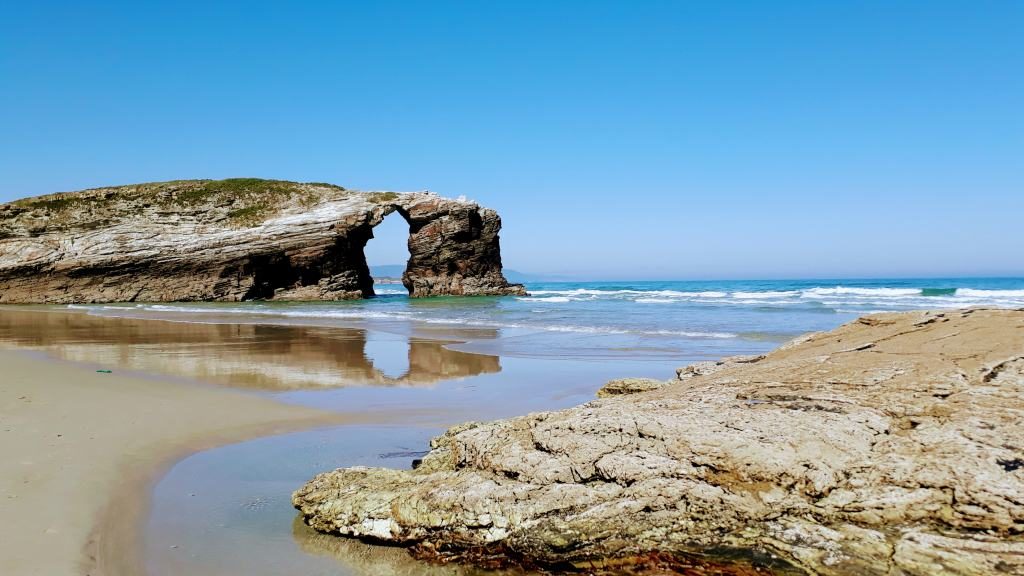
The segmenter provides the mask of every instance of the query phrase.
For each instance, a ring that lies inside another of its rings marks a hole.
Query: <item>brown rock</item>
[[[445,199],[431,193],[353,192],[337,186],[252,179],[180,181],[105,188],[38,197],[0,205],[0,303],[57,303],[276,299],[291,300],[324,300],[372,297],[372,280],[362,251],[376,226],[390,213],[398,211],[410,224],[410,260],[402,280],[412,296],[524,294],[523,286],[509,284],[502,275],[499,242],[500,219],[495,212],[471,202]]]
[[[668,382],[649,378],[623,378],[609,381],[602,388],[598,390],[596,394],[598,398],[602,398],[632,394],[659,389],[669,383]]]
[[[551,566],[653,553],[715,557],[775,558],[793,570],[828,575],[1024,574],[1024,310],[969,310],[876,315],[778,350],[756,362],[736,363],[715,372],[647,393],[595,401],[576,408],[453,429],[435,441],[422,466],[414,472],[353,467],[319,475],[294,494],[293,501],[309,525],[322,532],[388,541],[434,556],[440,551],[462,559],[496,554]]]
[[[726,357],[716,361],[706,361],[694,363],[678,369],[676,372],[678,380],[687,380],[694,377],[713,374],[727,368],[742,364],[750,364],[755,363],[763,359],[765,355],[743,355]]]

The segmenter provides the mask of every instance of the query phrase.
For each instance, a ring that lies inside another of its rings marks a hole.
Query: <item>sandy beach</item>
[[[0,453],[4,454],[0,483],[0,516],[5,520],[0,528],[0,574],[64,574],[138,574],[143,572],[139,550],[140,524],[145,512],[149,485],[176,459],[195,451],[264,434],[270,434],[344,421],[345,415],[279,403],[269,399],[230,390],[97,371],[93,366],[59,361],[4,348],[0,352]]]

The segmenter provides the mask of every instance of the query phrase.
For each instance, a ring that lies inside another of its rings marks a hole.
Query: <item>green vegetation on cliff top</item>
[[[120,211],[126,206],[156,206],[168,210],[196,208],[205,205],[226,209],[227,219],[234,225],[246,226],[256,224],[272,214],[286,202],[295,199],[302,205],[313,205],[326,189],[335,192],[347,192],[343,187],[326,183],[309,183],[251,178],[232,178],[221,180],[182,180],[90,189],[77,192],[65,192],[13,201],[9,205],[29,219],[46,222],[45,227],[64,227],[83,216],[94,217],[109,213],[111,208],[120,204]]]
[[[71,216],[71,210],[86,212],[106,209],[117,203],[141,205],[155,205],[165,208],[189,208],[208,204],[228,207],[227,218],[233,222],[244,224],[256,223],[287,201],[295,197],[303,205],[315,203],[317,192],[327,189],[337,192],[345,192],[345,188],[324,182],[298,182],[257,178],[227,178],[222,180],[174,180],[163,182],[149,182],[117,187],[91,189],[80,192],[66,192],[13,201],[11,205],[51,220],[56,223]]]
[[[318,182],[305,183],[254,178],[232,178],[220,180],[181,180],[89,189],[77,192],[64,192],[17,200],[6,205],[0,205],[0,211],[19,220],[33,222],[33,229],[60,228],[84,228],[110,222],[141,209],[152,207],[172,212],[202,209],[214,217],[220,213],[231,225],[242,227],[256,225],[270,217],[290,201],[309,208],[326,195],[350,193],[345,188],[333,184]],[[387,203],[397,200],[400,194],[393,192],[367,192],[367,199],[375,203]],[[0,221],[0,230],[5,227]]]
[[[329,188],[339,191],[346,191],[343,187],[326,183],[308,183],[252,178],[233,178],[221,180],[182,180],[90,189],[79,192],[65,192],[13,201],[11,205],[30,210],[39,210],[49,212],[59,212],[76,207],[83,207],[87,204],[104,203],[115,201],[152,202],[164,205],[193,206],[212,200],[266,200],[286,198],[295,194],[312,195],[316,188]]]

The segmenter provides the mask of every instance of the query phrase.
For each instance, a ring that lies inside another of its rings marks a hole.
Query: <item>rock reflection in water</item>
[[[253,322],[211,323],[177,322],[145,319],[101,317],[72,312],[1,309],[0,314],[0,344],[43,351],[61,359],[102,365],[114,369],[150,372],[246,388],[277,391],[365,385],[386,386],[414,386],[502,371],[499,357],[467,353],[446,349],[448,341],[375,333],[369,339],[367,330],[356,328],[258,324]]]

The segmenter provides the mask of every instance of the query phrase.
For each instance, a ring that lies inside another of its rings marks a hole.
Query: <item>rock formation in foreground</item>
[[[497,213],[468,201],[446,199],[430,193],[358,192],[327,184],[250,179],[193,180],[123,186],[49,195],[0,205],[0,303],[63,303],[147,301],[331,300],[373,296],[373,284],[363,251],[375,225],[396,210],[410,224],[409,261],[402,281],[412,296],[524,294],[523,286],[509,284],[502,274],[499,241],[500,219]]]
[[[556,566],[658,554],[771,564],[783,572],[842,575],[1024,574],[1024,310],[977,310],[871,315],[827,333],[811,335],[760,358],[747,358],[680,372],[682,379],[652,391],[598,400],[576,408],[454,428],[432,442],[432,451],[413,472],[361,467],[322,473],[294,494],[293,501],[308,524],[319,531],[406,545],[425,557],[479,560],[497,557]]]

